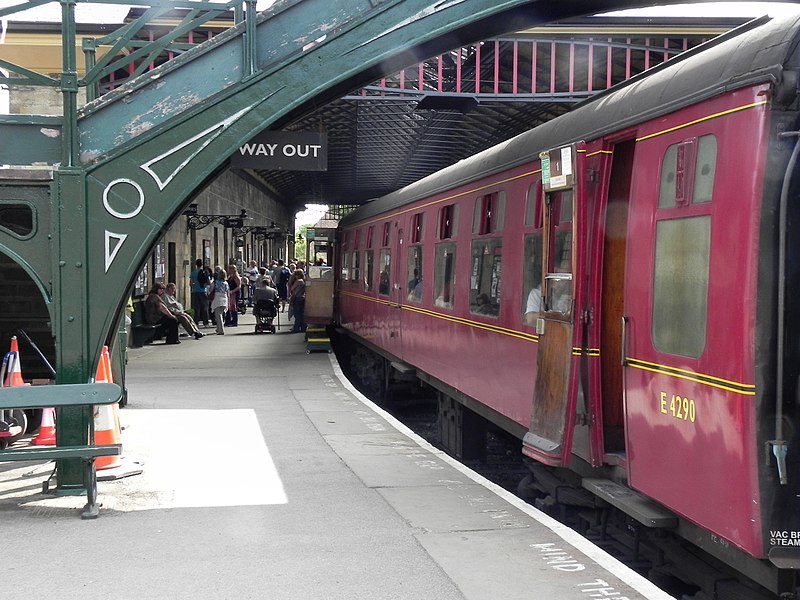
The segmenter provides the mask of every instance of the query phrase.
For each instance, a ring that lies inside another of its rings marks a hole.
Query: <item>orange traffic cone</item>
[[[35,438],[30,443],[37,446],[44,445],[56,445],[55,422],[55,408],[44,408],[42,414],[42,418],[39,432]]]
[[[2,386],[11,387],[30,385],[23,381],[22,376],[18,345],[16,336],[11,338],[11,348],[7,356],[7,363],[6,378]],[[42,414],[42,419],[39,432],[35,438],[30,441],[32,445],[56,445],[55,432],[55,408],[44,408]]]
[[[20,386],[26,385],[22,379],[19,364],[19,357],[18,350],[14,350],[16,347],[16,338],[12,338],[12,351],[9,351],[3,358],[1,371],[3,374],[1,383],[3,387]],[[0,438],[4,438],[8,444],[10,438],[12,442],[22,433],[22,428],[14,417],[14,410],[0,410]]]
[[[6,379],[3,383],[3,387],[13,387],[29,385],[24,382],[22,377],[20,360],[18,350],[16,351],[10,351],[8,354],[8,366],[6,375]],[[16,338],[12,338],[12,347],[16,346]]]
[[[94,412],[95,444],[100,445],[112,445],[121,443],[121,430],[117,402],[110,405],[96,406]],[[113,383],[113,377],[111,373],[110,357],[108,347],[104,346],[101,355],[95,380],[97,382]],[[95,458],[95,465],[97,470],[109,469],[119,466],[121,462],[121,455],[102,457]]]

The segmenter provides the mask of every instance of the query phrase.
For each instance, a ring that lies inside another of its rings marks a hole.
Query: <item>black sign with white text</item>
[[[231,167],[238,168],[249,168],[269,170],[321,171],[327,171],[327,140],[324,134],[301,132],[283,132],[265,131],[238,148],[231,158]]]

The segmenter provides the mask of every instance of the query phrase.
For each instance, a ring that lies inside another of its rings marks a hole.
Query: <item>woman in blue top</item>
[[[220,268],[215,274],[210,293],[211,303],[211,308],[213,313],[216,326],[216,333],[219,335],[224,335],[224,315],[228,307],[229,286],[226,280],[226,273]]]

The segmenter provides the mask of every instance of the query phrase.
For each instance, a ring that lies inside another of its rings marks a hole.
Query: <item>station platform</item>
[[[154,344],[129,351],[127,378],[129,405],[120,411],[125,466],[141,466],[141,474],[99,483],[100,517],[87,522],[78,517],[86,496],[54,497],[40,491],[53,466],[0,462],[0,522],[4,597],[69,600],[256,599],[264,600],[355,599],[382,600],[571,600],[597,598],[667,600],[671,597],[573,532],[435,449],[357,392],[343,377],[332,353],[307,351],[303,334],[290,334],[285,324],[277,334],[255,334],[251,315],[240,316],[240,326],[199,340],[183,338],[181,345]]]

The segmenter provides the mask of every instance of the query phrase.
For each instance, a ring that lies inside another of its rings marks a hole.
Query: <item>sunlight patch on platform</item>
[[[122,438],[125,460],[142,461],[143,474],[111,482],[100,482],[99,495],[112,494],[115,498],[113,510],[137,510],[150,508],[203,507],[285,504],[287,500],[282,483],[262,434],[255,412],[249,409],[227,410],[191,410],[124,410],[121,415],[123,430]],[[126,488],[133,493],[130,497],[119,488]]]

